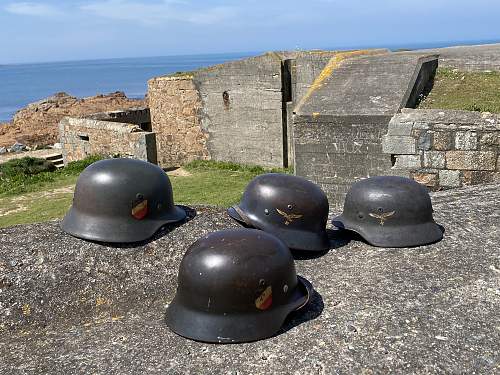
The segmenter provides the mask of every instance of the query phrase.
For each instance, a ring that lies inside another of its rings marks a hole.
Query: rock
[[[10,152],[16,152],[14,153],[25,151],[27,150],[26,146],[24,144],[17,142],[16,142],[9,148]]]
[[[56,143],[51,147],[54,149],[62,149],[62,144],[58,142]]]
[[[17,111],[13,119],[10,123],[0,125],[0,146],[8,146],[17,141],[29,146],[37,145],[42,147],[48,145],[53,144],[59,141],[58,126],[59,121],[65,116],[80,117],[94,113],[128,109],[138,107],[143,107],[147,105],[144,100],[132,99],[127,98],[123,92],[119,92],[80,99],[62,92],[30,104],[21,110]]]
[[[0,147],[0,155],[7,153],[7,148],[5,147]]]

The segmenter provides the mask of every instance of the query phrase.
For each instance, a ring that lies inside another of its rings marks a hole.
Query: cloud
[[[166,0],[158,2],[152,2],[144,3],[132,0],[105,0],[103,1],[96,1],[80,6],[80,9],[99,17],[117,20],[127,21],[131,21],[146,25],[155,25],[164,23],[170,21],[177,21],[200,25],[207,25],[222,22],[236,15],[236,11],[233,7],[220,6],[204,9],[200,9],[199,5],[194,9],[191,8],[188,2],[180,0]]]
[[[13,3],[9,4],[4,8],[7,12],[18,15],[32,16],[41,17],[50,17],[62,15],[64,13],[56,7],[46,4],[35,3],[27,2],[22,2],[20,3]]]

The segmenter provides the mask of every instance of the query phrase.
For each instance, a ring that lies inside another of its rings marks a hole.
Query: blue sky
[[[158,56],[186,54],[236,52],[295,49],[403,46],[459,41],[500,40],[500,0],[368,0],[250,0],[246,1],[204,0],[75,0],[57,1],[53,0],[23,1],[0,0],[0,63],[35,62],[120,57]]]

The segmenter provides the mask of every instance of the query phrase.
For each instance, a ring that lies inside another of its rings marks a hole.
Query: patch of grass
[[[450,109],[474,111],[500,113],[500,72],[496,71],[488,72],[464,72],[453,69],[445,68],[439,68],[436,75],[433,89],[427,97],[421,101],[419,108],[424,109]]]
[[[55,188],[73,183],[84,168],[96,161],[101,160],[103,156],[92,156],[82,160],[69,163],[65,168],[58,170],[54,168],[46,166],[51,164],[42,159],[29,158],[16,159],[5,163],[0,166],[0,197],[9,196]]]
[[[289,172],[289,170],[279,169],[267,169],[261,167],[209,161],[196,161],[183,168],[190,172],[186,175],[169,175],[173,187],[175,203],[189,205],[204,204],[228,207],[238,202],[248,182],[259,174],[270,172]],[[53,174],[57,173],[57,177],[49,183],[33,185],[30,193],[13,195],[9,194],[0,195],[0,227],[44,221],[63,217],[71,205],[72,197],[72,191],[80,170],[83,170],[87,162],[72,165],[73,170],[68,169],[65,176],[62,171],[52,172]]]

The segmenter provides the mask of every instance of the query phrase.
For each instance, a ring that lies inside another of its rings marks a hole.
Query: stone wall
[[[97,154],[106,155],[118,155],[126,157],[131,157],[156,163],[156,148],[155,133],[143,131],[139,125],[126,123],[120,123],[93,119],[64,117],[59,124],[59,132],[62,149],[63,158],[65,164],[72,161],[80,160],[88,156]]]
[[[464,111],[444,110],[426,110],[404,109],[401,113],[394,116],[389,123],[388,132],[383,141],[383,151],[391,156],[393,163],[392,172],[410,177],[434,190],[496,181],[500,181],[500,114],[494,114]]]
[[[165,168],[175,167],[189,162],[196,159],[209,159],[210,157],[207,147],[207,140],[208,134],[201,129],[201,119],[200,112],[202,104],[199,93],[191,75],[172,77],[167,76],[154,78],[148,81],[148,94],[151,116],[152,130],[158,135],[156,136],[158,164]]]

